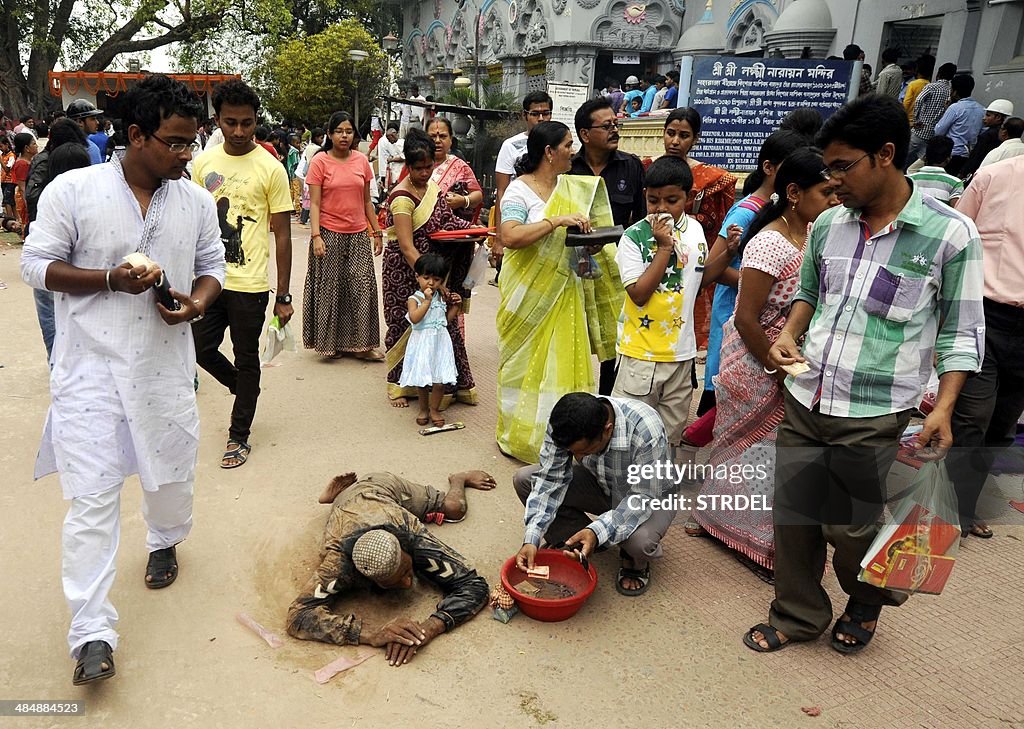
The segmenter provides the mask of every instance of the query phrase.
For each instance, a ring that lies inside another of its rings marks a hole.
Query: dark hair
[[[673,69],[666,72],[665,75],[666,78],[670,78],[673,82],[678,83],[679,79],[679,71]]]
[[[72,120],[65,117],[55,120],[50,129],[49,141],[46,148],[49,154],[52,154],[53,150],[66,143],[73,142],[85,146],[87,145],[87,138],[81,126]]]
[[[49,134],[49,125],[44,121],[40,121],[36,123],[35,127],[37,138],[47,138]]]
[[[353,127],[354,133],[354,140],[358,141],[360,137],[355,122],[354,117],[349,113],[345,111],[336,111],[330,117],[328,121],[325,141],[321,151],[326,153],[330,151],[333,147],[332,135],[334,130],[338,128],[341,124],[347,122]]]
[[[47,184],[59,175],[69,170],[87,167],[91,164],[91,158],[88,149],[80,144],[64,144],[55,149],[48,150],[47,159]]]
[[[255,127],[254,135],[257,142],[264,142],[269,140],[270,136],[270,129],[263,125],[259,125]]]
[[[677,186],[687,193],[693,188],[693,175],[689,165],[686,161],[676,157],[665,155],[654,161],[646,171],[644,179],[644,188],[649,189],[670,186]]]
[[[446,259],[440,255],[435,253],[426,253],[418,257],[414,265],[414,270],[417,275],[430,276],[436,276],[440,278],[447,276],[449,269],[449,265]]]
[[[666,118],[664,128],[668,128],[669,124],[676,121],[685,121],[691,127],[694,137],[699,137],[701,128],[702,120],[700,113],[695,109],[691,107],[678,107],[671,111]]]
[[[579,107],[575,115],[574,123],[577,134],[582,130],[590,127],[592,120],[593,114],[599,110],[606,109],[612,110],[612,106],[610,101],[602,97],[586,101]]]
[[[219,115],[222,105],[226,103],[232,106],[249,106],[253,108],[254,116],[258,114],[260,107],[260,99],[253,89],[240,79],[232,79],[216,86],[213,91],[211,100],[215,113]]]
[[[319,127],[316,127],[311,130],[310,134],[310,138],[313,139],[319,136],[323,136],[325,133],[323,129]]]
[[[961,99],[970,97],[975,87],[975,81],[971,75],[963,74],[954,77],[951,81],[951,85],[952,91],[956,92]]]
[[[906,111],[901,103],[893,97],[876,94],[868,94],[848,103],[835,112],[825,123],[817,139],[818,146],[823,149],[833,142],[841,142],[870,154],[876,154],[885,144],[890,143],[894,145],[893,166],[903,168],[908,151],[910,139],[910,128]]]
[[[953,140],[949,137],[944,135],[934,135],[928,140],[924,157],[925,161],[928,165],[943,165],[950,159],[954,146]]]
[[[859,56],[863,53],[862,49],[856,44],[850,44],[843,50],[843,60],[852,61],[858,60]]]
[[[549,420],[551,437],[556,446],[566,448],[580,440],[591,442],[597,440],[609,419],[608,409],[604,400],[584,392],[568,393],[560,398],[553,408]]]
[[[403,153],[406,166],[410,168],[417,164],[427,160],[433,161],[436,153],[436,144],[420,127],[410,127],[404,142]]]
[[[939,67],[937,74],[937,79],[942,80],[951,80],[955,77],[957,70],[957,64],[953,63],[945,63]]]
[[[804,147],[794,151],[783,160],[775,177],[774,186],[775,199],[764,206],[744,235],[739,252],[741,256],[746,245],[754,236],[785,213],[788,206],[787,188],[793,183],[803,190],[807,190],[826,181],[822,174],[824,167],[821,151],[814,147]]]
[[[526,95],[522,101],[524,111],[528,111],[533,104],[546,104],[550,107],[553,107],[553,101],[551,97],[547,92],[541,91],[535,91]]]
[[[14,148],[15,154],[20,155],[36,140],[35,136],[27,131],[14,135]]]
[[[400,123],[392,121],[388,123],[386,128],[386,132],[393,130],[397,132],[400,130]]]
[[[924,53],[917,61],[917,74],[929,80],[932,78],[935,68],[936,59],[932,56]]]
[[[791,130],[813,139],[821,129],[824,120],[817,109],[810,107],[801,107],[788,112],[780,123],[779,130]]]
[[[899,57],[899,51],[897,48],[891,47],[883,50],[881,57],[884,62],[890,63],[894,63],[898,61]]]
[[[764,164],[767,162],[777,166],[793,152],[802,147],[810,146],[811,141],[803,135],[791,130],[778,130],[767,137],[761,147],[758,158],[756,170],[747,177],[742,190],[742,195],[749,195],[761,187],[765,180]]]
[[[1009,117],[1003,122],[1002,129],[1006,132],[1008,139],[1017,139],[1024,136],[1024,119],[1017,117]]]
[[[561,122],[555,121],[546,121],[540,123],[530,131],[527,140],[526,152],[517,160],[515,167],[517,175],[529,174],[537,170],[544,157],[545,150],[549,147],[556,147],[563,142],[566,136],[570,134],[569,128]]]
[[[662,78],[660,74],[656,73],[649,73],[643,78],[650,84],[654,84],[658,82],[658,80]]]
[[[126,129],[132,125],[138,126],[144,136],[149,137],[158,130],[163,120],[167,119],[174,115],[198,120],[204,117],[204,109],[198,97],[183,83],[160,73],[145,78],[126,92],[123,107],[123,118]]]

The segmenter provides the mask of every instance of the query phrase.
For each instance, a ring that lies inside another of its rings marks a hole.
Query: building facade
[[[798,57],[805,52],[815,59],[840,54],[848,43],[858,43],[876,72],[881,68],[880,52],[891,45],[901,49],[901,62],[912,60],[927,50],[941,63],[956,62],[961,71],[973,73],[978,83],[975,95],[982,102],[1005,97],[1024,107],[1024,0],[665,0],[424,0],[404,4],[403,58],[406,78],[416,82],[424,94],[443,94],[456,76],[480,76],[519,96],[553,82],[602,88],[610,77],[622,82],[626,77],[676,68],[682,55],[720,53],[750,56]]]

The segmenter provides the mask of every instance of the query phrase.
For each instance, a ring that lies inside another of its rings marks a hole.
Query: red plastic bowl
[[[568,619],[578,611],[594,591],[597,583],[597,574],[592,564],[587,572],[577,560],[569,559],[560,550],[542,549],[537,552],[535,564],[539,566],[546,565],[550,567],[550,579],[564,584],[578,592],[574,597],[559,599],[539,599],[519,592],[513,587],[528,577],[516,566],[514,555],[504,563],[501,572],[501,584],[515,600],[523,614],[542,622],[556,622]]]

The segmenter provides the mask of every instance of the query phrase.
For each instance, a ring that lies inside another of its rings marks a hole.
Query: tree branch
[[[82,70],[92,72],[101,71],[108,67],[115,57],[124,53],[153,50],[173,43],[194,40],[205,33],[218,27],[223,16],[219,13],[212,12],[197,16],[184,15],[184,21],[174,26],[169,26],[151,17],[144,18],[138,13],[107,39],[82,65]],[[154,21],[168,30],[164,34],[148,38],[135,39],[135,35],[142,30],[145,24]]]

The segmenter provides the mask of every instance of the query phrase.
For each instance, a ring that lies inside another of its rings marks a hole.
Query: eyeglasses
[[[187,150],[193,153],[197,152],[200,147],[196,142],[182,143],[169,143],[154,133],[150,135],[155,139],[168,147],[170,152],[174,154],[179,154]]]
[[[526,116],[533,118],[549,118],[553,115],[551,110],[542,110],[540,111],[531,111],[525,112]]]
[[[867,153],[853,162],[841,167],[833,166],[828,166],[821,172],[827,179],[845,176],[847,172],[864,159],[872,156],[872,153]]]
[[[594,125],[586,128],[591,129],[600,129],[606,132],[610,132],[619,128],[620,124],[616,121],[610,121],[600,125]]]

